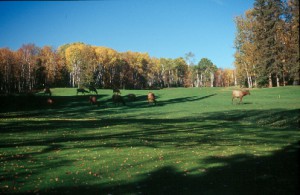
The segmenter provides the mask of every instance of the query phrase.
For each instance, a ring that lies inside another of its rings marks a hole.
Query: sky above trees
[[[104,0],[102,1],[58,1],[46,2],[42,1],[28,2],[0,2],[0,48],[8,47],[13,50],[17,50],[24,44],[32,43],[40,47],[47,45],[56,48],[64,44],[76,42],[81,42],[92,45],[109,47],[121,52],[129,51],[140,52],[147,52],[151,57],[164,58],[171,58],[184,57],[186,53],[191,52],[195,53],[195,65],[203,58],[208,58],[217,66],[223,68],[233,68],[234,56],[234,41],[236,29],[234,21],[235,17],[243,14],[248,9],[253,7],[254,0],[236,0],[191,0],[187,1],[181,0],[169,0],[165,1],[155,0]]]

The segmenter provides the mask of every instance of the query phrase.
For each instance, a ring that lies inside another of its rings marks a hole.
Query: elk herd
[[[113,89],[113,94],[111,98],[111,100],[115,106],[122,105],[126,105],[126,103],[124,97],[126,97],[127,101],[131,102],[136,101],[137,98],[135,94],[129,94],[126,96],[122,96],[120,90],[116,88]],[[99,106],[101,104],[97,101],[97,97],[98,93],[96,88],[91,86],[87,90],[83,88],[77,88],[76,91],[76,95],[80,94],[84,95],[87,93],[91,94],[93,93],[96,95],[90,95],[88,100],[91,105],[95,105]],[[233,105],[235,99],[239,99],[238,105],[242,103],[243,96],[250,95],[250,90],[233,90],[232,93],[232,103]],[[150,91],[147,95],[147,100],[149,105],[156,105],[157,103],[156,97],[154,93]],[[53,104],[53,100],[51,97],[52,93],[49,87],[44,88],[44,96],[49,96],[46,103],[50,105]]]

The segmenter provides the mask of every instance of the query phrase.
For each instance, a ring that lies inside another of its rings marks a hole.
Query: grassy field
[[[280,87],[282,88],[253,89],[250,96],[244,97],[243,104],[231,104],[231,88],[185,88],[154,90],[158,102],[156,106],[148,104],[146,100],[147,90],[121,90],[123,97],[132,92],[137,95],[137,101],[127,101],[125,106],[121,105],[116,106],[110,101],[113,90],[98,90],[98,106],[88,104],[89,95],[77,95],[74,88],[60,88],[52,89],[53,105],[46,105],[47,98],[42,93],[34,95],[1,97],[0,128],[0,193],[71,194],[294,194],[298,193],[299,175],[299,146],[300,136],[299,128],[300,104],[300,87]]]

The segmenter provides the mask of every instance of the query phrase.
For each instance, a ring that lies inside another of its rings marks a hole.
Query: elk
[[[96,88],[93,86],[89,86],[89,91],[90,93],[93,92],[96,94],[98,94]]]
[[[242,100],[244,96],[249,95],[250,95],[250,91],[248,90],[233,90],[232,93],[232,103],[233,105],[233,101],[235,98],[239,98],[240,99],[239,103],[242,103]]]
[[[121,93],[119,89],[115,88],[113,90],[114,95],[115,94],[120,95]]]
[[[51,91],[49,87],[46,87],[44,90],[44,95],[47,95],[47,93],[50,97],[52,95]]]
[[[125,102],[122,96],[118,94],[113,94],[112,99],[112,100],[115,105],[119,105],[119,103],[123,103],[121,104],[125,105]]]
[[[89,99],[90,104],[93,105],[98,105],[96,96],[90,96]]]
[[[135,101],[136,99],[136,95],[134,94],[128,94],[127,96],[129,101]]]
[[[155,106],[156,104],[156,98],[154,94],[155,93],[149,92],[147,97],[148,99],[148,103],[151,104],[149,103],[154,103]]]
[[[50,105],[54,104],[53,103],[53,100],[50,98],[47,99],[47,104]]]
[[[88,93],[90,92],[82,88],[78,88],[77,91],[77,96],[78,94],[78,93],[82,93],[83,94]]]

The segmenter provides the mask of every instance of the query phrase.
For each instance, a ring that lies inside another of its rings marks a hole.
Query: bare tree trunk
[[[237,78],[235,72],[234,75],[234,86],[237,86]]]
[[[283,86],[286,86],[286,84],[284,72],[282,73],[283,79]]]
[[[200,86],[203,87],[203,74],[201,72],[200,77]]]
[[[199,87],[200,86],[200,82],[199,73],[197,71],[197,76],[196,87]]]
[[[211,87],[215,87],[213,85],[214,79],[214,75],[211,71],[210,75],[211,73]]]
[[[250,75],[249,74],[247,69],[246,68],[246,72],[248,87],[251,88],[252,88],[252,80]]]
[[[269,88],[272,88],[273,87],[272,82],[272,76],[273,75],[269,74]]]

